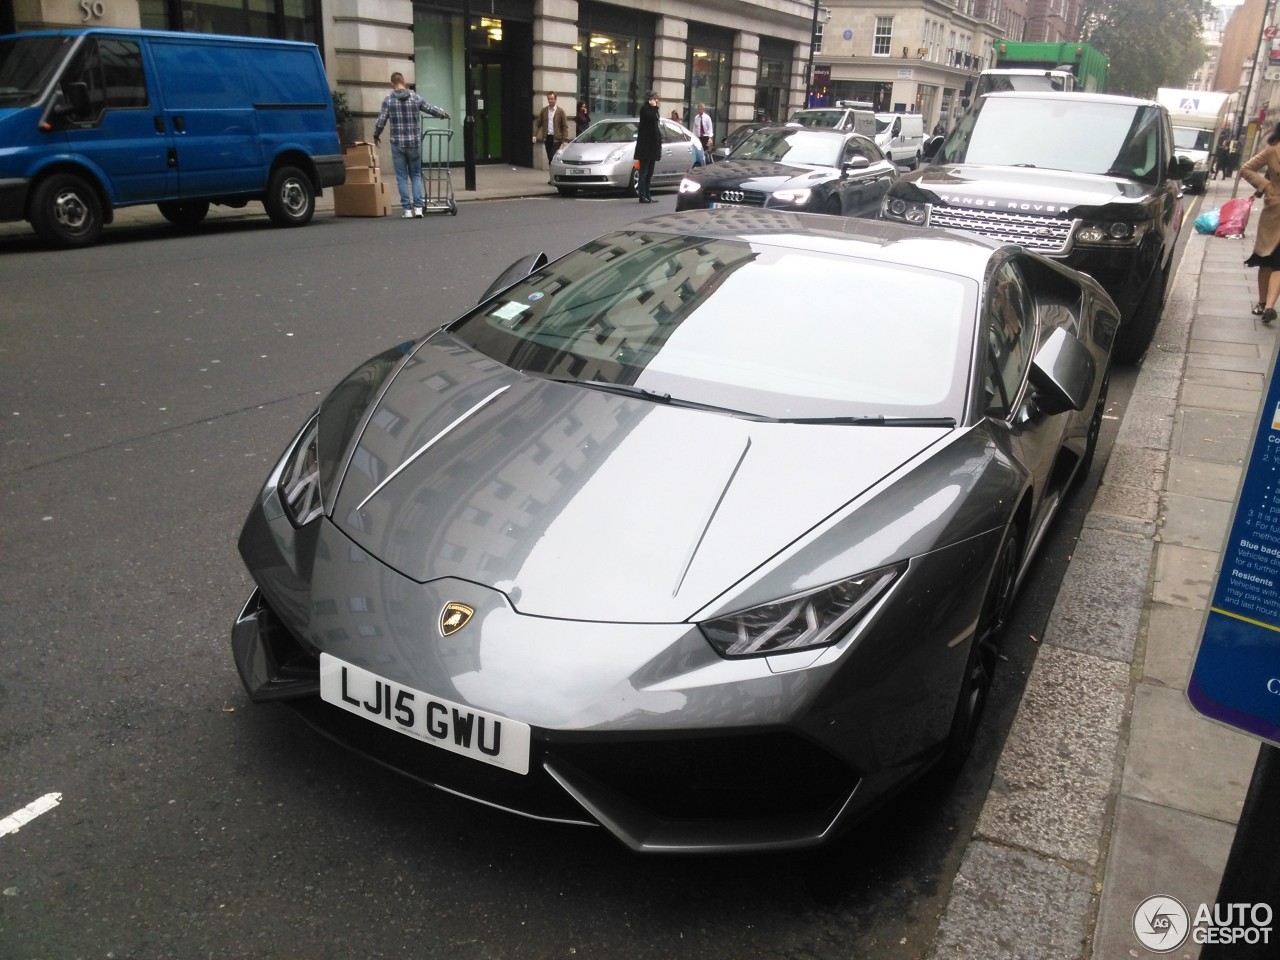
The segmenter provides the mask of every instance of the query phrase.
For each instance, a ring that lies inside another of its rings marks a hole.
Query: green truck
[[[1034,68],[1047,70],[1064,69],[1072,73],[1075,78],[1074,88],[1078,91],[1091,92],[1105,92],[1108,77],[1109,65],[1107,57],[1100,51],[1086,43],[1044,42],[1027,42],[998,39],[993,42],[991,66],[997,69]]]

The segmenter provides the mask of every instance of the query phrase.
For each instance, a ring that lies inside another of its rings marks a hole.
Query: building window
[[[146,29],[155,29],[240,35],[320,42],[319,17],[319,0],[175,0],[138,0],[140,26]]]
[[[823,42],[823,35],[825,22],[821,14],[819,14],[814,24],[813,43],[813,54],[819,54],[822,52]]]
[[[873,41],[873,55],[880,56],[888,56],[891,50],[892,38],[893,17],[877,17]]]

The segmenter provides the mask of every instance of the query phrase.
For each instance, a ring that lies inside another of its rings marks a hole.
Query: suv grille
[[[1047,216],[933,206],[930,216],[930,225],[963,230],[1003,242],[1017,243],[1042,253],[1064,253],[1070,240],[1074,221]]]

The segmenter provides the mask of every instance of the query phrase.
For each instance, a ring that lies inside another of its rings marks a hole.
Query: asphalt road
[[[304,230],[276,230],[263,219],[214,222],[192,237],[162,227],[109,229],[101,246],[79,252],[45,252],[32,239],[0,238],[0,394],[5,428],[0,438],[0,818],[54,792],[61,804],[0,840],[0,956],[16,958],[372,957],[525,958],[920,958],[928,949],[1086,507],[1132,385],[1132,369],[1114,375],[1109,418],[1092,477],[1059,519],[1023,592],[977,751],[956,782],[923,784],[829,850],[809,854],[724,858],[639,858],[602,831],[551,826],[493,811],[401,779],[330,745],[282,707],[249,704],[229,654],[229,628],[251,587],[234,548],[241,522],[277,454],[326,388],[368,355],[429,330],[474,302],[494,275],[519,255],[543,248],[553,255],[612,226],[675,206],[671,194],[639,212],[634,201],[542,199],[465,204],[458,216],[411,221],[321,218]]]

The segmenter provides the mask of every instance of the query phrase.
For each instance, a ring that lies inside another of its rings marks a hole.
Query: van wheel
[[[264,201],[265,207],[269,217],[276,225],[293,227],[306,225],[312,219],[315,208],[315,193],[311,180],[300,170],[294,167],[285,166],[276,170],[272,175]]]
[[[61,173],[50,176],[39,183],[31,195],[30,220],[38,236],[47,243],[66,248],[89,246],[97,241],[103,228],[103,214],[101,200],[87,181],[73,174]]]
[[[194,227],[204,220],[211,204],[207,201],[165,201],[157,204],[160,213],[170,223],[182,228],[189,228]]]

